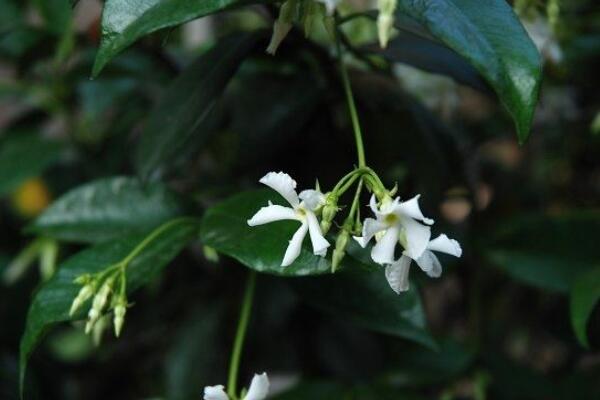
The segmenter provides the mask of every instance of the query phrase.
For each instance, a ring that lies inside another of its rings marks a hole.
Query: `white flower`
[[[431,235],[430,227],[420,223],[431,225],[434,221],[423,216],[418,204],[419,195],[402,203],[398,197],[393,200],[384,201],[380,208],[377,207],[375,196],[371,197],[370,206],[377,219],[367,218],[363,224],[362,237],[353,238],[364,248],[373,237],[377,234],[378,241],[371,251],[371,257],[378,264],[394,264],[396,245],[401,242],[405,249],[403,253],[414,259],[419,258],[425,251]]]
[[[452,255],[456,257],[461,257],[462,251],[459,243],[453,239],[449,239],[446,235],[442,234],[428,243],[425,250],[421,256],[415,259],[417,264],[428,276],[436,278],[442,275],[442,267],[437,256],[433,253],[434,251]],[[409,279],[408,281],[409,269],[412,258],[403,254],[397,261],[390,265],[386,266],[385,273],[388,282],[393,290],[397,293],[409,290]]]
[[[252,380],[247,393],[242,400],[262,400],[266,399],[269,389],[269,381],[266,372],[261,374],[255,374]],[[217,385],[215,386],[208,386],[204,388],[204,400],[229,400],[229,398],[224,389],[225,389],[223,385]]]
[[[298,195],[295,190],[297,184],[289,175],[282,172],[270,172],[259,181],[277,191],[292,207],[287,207],[275,205],[270,202],[268,206],[262,208],[247,222],[251,227],[281,220],[297,220],[302,224],[294,234],[287,248],[281,266],[288,266],[299,256],[303,240],[308,232],[311,240],[314,255],[325,256],[330,243],[324,237],[314,211],[325,203],[325,196],[317,190],[305,190]]]

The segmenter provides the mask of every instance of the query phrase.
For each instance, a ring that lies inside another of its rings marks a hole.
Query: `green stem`
[[[348,107],[352,123],[358,156],[358,164],[359,168],[365,167],[366,165],[362,135],[360,124],[358,119],[358,115],[346,67],[343,61],[340,37],[340,33],[336,33],[336,47],[341,75]]]
[[[237,398],[237,382],[240,360],[247,329],[254,296],[256,279],[256,272],[251,270],[246,286],[241,311],[234,343],[233,351],[231,356],[228,380],[227,389],[227,393],[230,398],[235,399]]]
[[[181,223],[181,222],[190,219],[188,218],[181,218],[172,220],[160,226],[152,232],[141,242],[118,264],[127,267],[129,263],[143,251],[145,247],[161,235],[165,231],[172,227],[174,225]]]

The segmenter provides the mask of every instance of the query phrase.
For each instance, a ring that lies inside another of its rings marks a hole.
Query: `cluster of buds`
[[[120,265],[109,267],[110,268],[95,275],[86,274],[82,275],[75,279],[75,283],[82,285],[82,287],[73,301],[69,312],[70,316],[74,316],[79,309],[90,299],[92,299],[92,303],[87,315],[87,320],[85,328],[86,335],[96,330],[100,325],[105,326],[99,323],[107,313],[113,311],[113,322],[115,335],[119,337],[123,328],[127,306],[126,287],[126,279],[124,271]]]
[[[274,55],[280,45],[291,29],[294,23],[302,26],[307,37],[312,33],[315,21],[321,20],[328,31],[331,31],[331,25],[332,15],[339,1],[340,0],[286,0],[280,7],[278,19],[274,22],[273,31],[270,42],[267,48],[267,53]]]

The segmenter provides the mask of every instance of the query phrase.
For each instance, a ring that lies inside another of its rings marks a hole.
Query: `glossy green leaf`
[[[559,216],[537,215],[516,218],[508,221],[493,234],[490,242],[486,244],[486,255],[491,262],[503,269],[516,279],[541,288],[564,292],[568,291],[575,277],[598,264],[597,234],[600,230],[600,211],[580,211]]]
[[[147,177],[159,168],[167,165],[183,151],[194,135],[194,146],[200,146],[213,131],[210,126],[213,107],[240,64],[253,49],[263,33],[246,33],[227,37],[209,51],[202,55],[185,70],[168,88],[147,121],[136,154],[136,166],[140,176]]]
[[[586,347],[589,347],[589,344],[586,332],[587,324],[590,316],[596,305],[600,299],[600,268],[598,267],[584,273],[576,278],[571,288],[570,301],[570,309],[572,326],[580,343]]]
[[[343,262],[344,272],[294,281],[294,285],[307,301],[323,310],[372,330],[413,340],[431,347],[436,346],[427,331],[423,309],[418,292],[415,288],[399,296],[389,287],[382,268],[371,262],[367,251],[351,241],[348,248],[348,253]],[[292,221],[281,221],[249,228],[247,221],[261,207],[266,205],[269,200],[276,204],[285,204],[284,200],[272,190],[258,190],[241,193],[206,211],[201,224],[201,240],[218,251],[234,258],[250,268],[275,275],[294,276],[319,275],[330,271],[330,260],[312,254],[309,238],[305,240],[300,256],[294,263],[287,267],[280,267],[289,240],[300,224]]]
[[[164,28],[175,26],[194,19],[214,13],[241,6],[261,2],[254,0],[192,0],[182,1],[160,0],[106,0],[104,7],[102,21],[102,38],[100,48],[97,54],[92,75],[97,76],[107,63],[121,51],[143,36]]]
[[[15,133],[10,135],[0,143],[0,196],[11,192],[26,180],[33,177],[39,176],[44,170],[58,159],[62,148],[60,143],[42,138],[37,135],[27,134]]]
[[[459,83],[466,85],[483,92],[489,92],[490,90],[486,83],[476,69],[469,64],[465,59],[452,50],[440,43],[411,33],[400,33],[391,41],[385,49],[382,49],[377,46],[371,47],[370,50],[379,53],[392,62],[401,62],[432,73],[449,76]]]
[[[306,238],[300,256],[293,264],[284,268],[280,266],[290,238],[299,227],[299,223],[294,221],[282,221],[254,227],[248,226],[247,222],[261,207],[266,206],[269,200],[276,204],[286,205],[285,201],[275,192],[271,190],[257,190],[238,194],[207,210],[202,220],[201,233],[201,239],[204,244],[238,260],[243,264],[258,271],[285,276],[300,276],[326,273],[330,271],[330,264],[327,259],[314,255],[311,250],[308,238]]]
[[[53,278],[41,287],[34,297],[29,309],[25,330],[21,339],[20,350],[20,384],[22,390],[28,358],[45,332],[53,325],[60,322],[82,319],[87,313],[83,308],[76,316],[70,318],[69,311],[72,302],[81,286],[74,283],[74,279],[81,274],[97,272],[124,259],[148,236],[144,235],[136,235],[100,244],[77,253],[62,264]],[[127,269],[127,288],[130,292],[150,282],[197,234],[199,225],[197,220],[189,218],[176,220],[162,226],[160,232],[150,240],[139,254],[132,260]]]
[[[522,143],[528,137],[537,100],[542,71],[540,54],[506,0],[441,0],[433,2],[425,1],[399,0],[396,12],[401,15],[407,15],[423,25],[431,35],[445,44],[463,57],[472,64],[494,89],[515,122],[519,139]]]
[[[436,343],[427,331],[424,311],[418,291],[413,283],[409,291],[398,295],[389,287],[382,267],[368,270],[359,264],[357,252],[365,252],[357,246],[352,245],[351,251],[344,260],[346,269],[338,273],[319,277],[304,278],[293,282],[298,291],[307,302],[339,319],[350,322],[375,331],[412,340],[432,349],[436,349]]]
[[[61,240],[88,243],[112,239],[125,235],[143,232],[184,213],[185,208],[180,198],[163,184],[157,183],[144,184],[136,178],[120,177],[112,177],[91,182],[71,190],[56,201],[28,227],[29,231],[40,235],[53,237]]]

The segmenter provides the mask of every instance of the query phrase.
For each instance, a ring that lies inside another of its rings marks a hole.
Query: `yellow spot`
[[[392,213],[387,215],[386,215],[384,220],[387,224],[391,225],[396,223],[398,220],[398,216]]]
[[[36,216],[42,212],[49,204],[51,200],[51,195],[46,185],[42,179],[38,178],[32,178],[24,183],[12,193],[12,204],[15,210],[24,218],[31,218]]]

